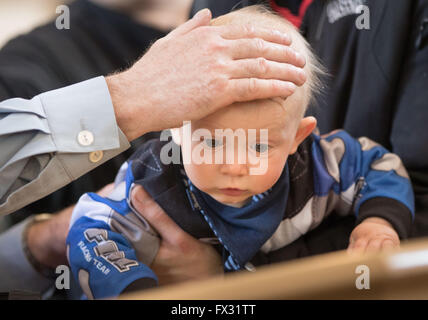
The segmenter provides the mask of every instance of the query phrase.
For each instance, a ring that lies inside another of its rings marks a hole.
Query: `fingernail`
[[[140,187],[136,187],[132,189],[131,194],[131,201],[134,202],[134,201],[140,204],[143,204],[141,197],[144,197],[144,190]]]
[[[203,9],[199,11],[195,14],[193,18],[196,19],[198,19],[208,14],[211,11],[207,8]]]
[[[306,60],[303,55],[297,52],[295,52],[296,61],[298,62],[299,66],[305,66],[306,62]]]
[[[285,44],[290,45],[291,43],[291,39],[289,35],[278,30],[273,30],[273,32],[276,36],[280,37]]]

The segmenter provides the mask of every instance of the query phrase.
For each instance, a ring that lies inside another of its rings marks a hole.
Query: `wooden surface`
[[[123,296],[122,299],[216,299],[352,299],[428,299],[428,239],[410,241],[402,245],[400,250],[361,256],[351,256],[343,251],[296,260],[292,262],[283,263],[260,267],[254,273],[242,272],[195,282],[190,282],[143,291]],[[356,280],[361,274],[356,272],[356,268],[362,264],[369,268],[370,289],[357,289]]]

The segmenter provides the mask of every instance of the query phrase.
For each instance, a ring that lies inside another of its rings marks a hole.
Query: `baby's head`
[[[277,181],[281,175],[289,155],[295,153],[300,143],[315,129],[316,121],[313,117],[303,118],[307,107],[314,94],[320,86],[319,75],[322,69],[306,41],[291,23],[260,6],[252,6],[225,15],[213,20],[211,25],[249,25],[272,28],[288,34],[292,40],[291,47],[303,55],[306,60],[305,70],[307,77],[306,83],[300,87],[289,97],[285,99],[280,97],[232,104],[198,121],[192,121],[180,128],[172,129],[174,141],[182,146],[185,172],[195,186],[223,204],[238,207],[243,206],[252,196],[269,190]]]

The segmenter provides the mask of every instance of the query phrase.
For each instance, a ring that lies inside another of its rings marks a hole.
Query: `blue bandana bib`
[[[186,175],[184,169],[181,170],[192,207],[203,215],[213,231],[230,255],[225,264],[225,266],[231,270],[238,270],[251,260],[264,243],[270,238],[281,222],[285,212],[289,190],[289,174],[288,165],[287,163],[280,177],[273,187],[264,193],[253,196],[251,202],[240,208],[237,208],[225,205],[219,202],[193,185]]]

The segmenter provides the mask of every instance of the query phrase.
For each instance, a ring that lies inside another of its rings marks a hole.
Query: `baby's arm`
[[[322,151],[326,169],[334,181],[330,186],[339,197],[340,201],[336,201],[336,208],[349,208],[356,216],[357,224],[350,237],[349,251],[377,250],[382,248],[399,246],[400,239],[406,238],[409,234],[414,212],[414,199],[410,181],[402,163],[398,156],[389,152],[381,146],[366,138],[354,139],[344,131],[338,131],[319,139],[318,144]]]
[[[151,246],[154,242],[147,237],[154,237],[144,232],[141,224],[130,216],[130,209],[124,196],[129,189],[126,183],[132,182],[128,180],[117,183],[115,189],[109,197],[104,198],[96,194],[91,193],[85,194],[81,197],[74,210],[70,224],[70,228],[66,243],[68,259],[73,273],[87,297],[91,299],[110,297],[115,297],[127,291],[150,288],[157,285],[157,278],[151,269],[138,258],[133,243],[144,243],[146,247]],[[143,256],[140,251],[139,257]]]

